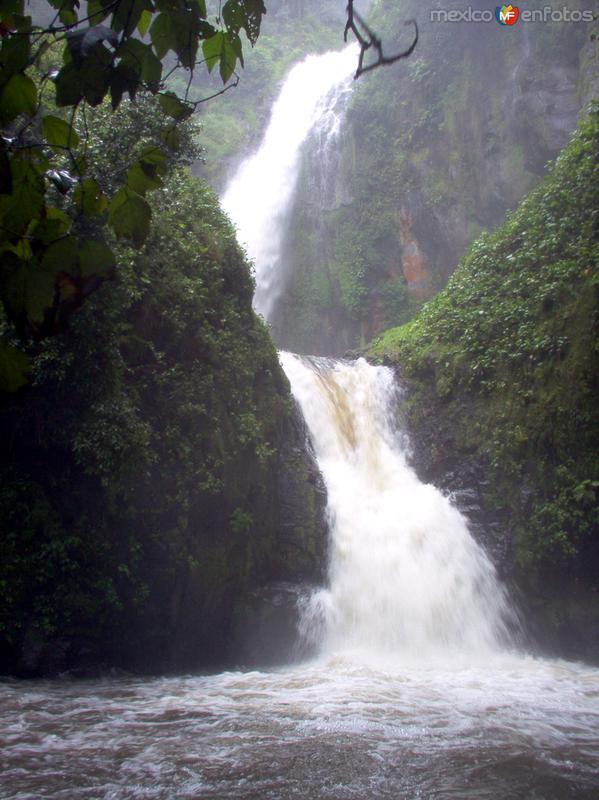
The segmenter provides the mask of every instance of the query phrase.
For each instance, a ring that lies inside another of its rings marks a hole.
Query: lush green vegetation
[[[293,564],[280,537],[279,481],[286,470],[283,449],[296,447],[288,389],[267,330],[251,309],[254,280],[214,194],[201,182],[174,164],[151,199],[154,223],[143,248],[114,244],[118,265],[114,280],[104,283],[70,319],[68,329],[42,341],[19,339],[11,322],[5,319],[2,332],[31,360],[30,387],[5,399],[0,409],[1,451],[0,534],[0,663],[7,669],[33,673],[106,662],[157,668],[205,663],[226,653],[226,628],[233,604],[246,590],[271,574],[294,574],[318,566],[318,544],[312,543],[312,557],[301,550],[300,537],[290,536],[295,556]],[[91,173],[109,185],[126,159],[121,142],[151,136],[157,129],[155,101],[148,98],[133,105],[126,102],[114,115],[107,106],[99,107],[88,121],[96,152]],[[302,507],[305,539],[316,539],[314,489],[302,484],[302,458],[294,464],[296,492]],[[192,158],[191,131],[182,130]]]
[[[596,589],[599,560],[599,350],[599,110],[595,106],[540,188],[531,193],[499,229],[478,239],[453,275],[446,289],[424,306],[416,318],[405,326],[389,330],[371,344],[370,354],[396,363],[413,390],[408,410],[416,430],[434,426],[439,444],[482,464],[491,482],[484,497],[488,510],[501,512],[512,533],[513,555],[524,583],[542,598],[564,581],[585,582]],[[563,596],[555,604],[555,614],[567,614]]]
[[[258,38],[264,7],[262,0],[229,0],[210,15],[204,0],[156,0],[90,0],[83,13],[78,0],[52,0],[35,8],[36,18],[27,15],[24,0],[9,0],[0,9],[2,40],[0,47],[0,173],[2,180],[0,195],[0,298],[5,312],[21,334],[42,338],[56,332],[73,307],[73,294],[81,299],[115,270],[115,257],[108,232],[138,245],[146,241],[153,211],[145,195],[162,186],[169,158],[180,146],[176,123],[189,117],[197,106],[186,93],[180,98],[166,86],[168,74],[180,67],[191,75],[200,62],[210,73],[218,64],[221,81],[226,84],[234,75],[238,61],[243,66],[242,32],[253,45]],[[109,98],[113,109],[117,109],[127,94],[132,101],[141,91],[154,95],[168,123],[162,122],[159,140],[149,147],[136,150],[108,194],[89,172],[87,112]],[[26,382],[27,365],[24,355],[0,340],[0,390],[10,391]],[[163,75],[163,61],[170,52],[175,63]]]

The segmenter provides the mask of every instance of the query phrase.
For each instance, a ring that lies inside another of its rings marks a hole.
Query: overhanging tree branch
[[[344,32],[344,41],[346,41],[350,32],[354,35],[360,47],[358,66],[354,78],[356,79],[364,73],[375,69],[379,67],[392,64],[411,55],[419,41],[419,32],[416,20],[412,19],[407,21],[404,25],[413,25],[415,32],[414,38],[411,44],[406,50],[391,56],[386,56],[383,51],[383,45],[379,37],[372,31],[359,13],[354,7],[354,0],[348,0],[347,11],[347,20]],[[377,53],[376,59],[364,66],[364,57],[371,48]]]

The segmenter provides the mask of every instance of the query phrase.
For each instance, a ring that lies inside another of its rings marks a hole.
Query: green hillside
[[[599,567],[599,187],[599,113],[595,105],[541,187],[531,193],[498,230],[477,240],[450,280],[446,289],[428,303],[411,323],[387,331],[370,345],[371,356],[395,364],[409,387],[408,416],[417,437],[421,437],[422,462],[429,471],[442,464],[475,463],[487,480],[482,492],[483,507],[509,533],[509,570],[544,618],[563,631],[581,625],[586,615],[596,615]]]

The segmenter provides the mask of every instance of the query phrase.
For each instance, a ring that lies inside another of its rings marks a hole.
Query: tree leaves
[[[204,41],[202,47],[207,69],[210,73],[215,65],[219,62],[223,48],[223,42],[224,36],[220,31],[210,38]]]
[[[238,36],[232,40],[228,37],[224,36],[219,68],[222,81],[226,83],[234,73],[237,60],[241,53],[241,43]]]
[[[243,67],[243,62],[241,42],[238,35],[219,32],[210,38],[204,41],[202,47],[205,60],[208,71],[211,72],[216,64],[219,64],[219,70],[224,84],[228,81],[234,72],[238,58]]]
[[[55,274],[51,271],[43,270],[35,259],[22,260],[14,254],[3,254],[4,268],[0,283],[3,303],[6,311],[21,329],[25,329],[29,324],[33,330],[42,325],[46,310],[53,305],[55,290]]]
[[[22,159],[13,158],[11,165],[11,174],[12,192],[0,195],[0,226],[2,230],[2,238],[13,236],[20,237],[32,219],[39,217],[44,206],[44,183],[41,175],[34,165]]]
[[[113,0],[88,0],[87,7],[87,14],[91,21],[96,25],[104,20],[113,10]]]
[[[257,42],[260,31],[262,15],[266,13],[266,9],[262,0],[228,0],[223,7],[222,14],[228,30],[232,33],[236,34],[243,28],[252,46]]]
[[[21,73],[17,73],[12,76],[5,85],[0,95],[0,117],[3,123],[8,123],[15,119],[19,114],[26,114],[31,116],[35,113],[37,105],[37,89],[33,80],[26,75]]]
[[[157,147],[148,147],[143,150],[139,158],[130,168],[127,173],[126,186],[137,194],[143,196],[148,192],[159,188],[163,185],[162,178],[166,172],[167,166],[165,153]]]
[[[137,27],[137,29],[142,38],[146,35],[152,20],[152,14],[150,10],[146,9],[142,11]]]
[[[76,244],[73,237],[65,237],[54,242],[47,248],[41,260],[41,268],[51,275],[55,277],[61,272],[64,272],[76,275],[78,271],[78,256]]]
[[[163,129],[160,135],[161,140],[169,150],[176,152],[179,148],[181,144],[181,136],[176,124],[172,124]]]
[[[132,240],[135,244],[140,245],[145,241],[149,232],[151,217],[151,209],[147,201],[138,193],[128,187],[122,187],[113,197],[109,210],[109,221],[118,237]]]
[[[108,200],[101,190],[97,182],[91,179],[84,179],[75,189],[73,198],[77,209],[87,217],[97,216],[103,213],[108,207]]]
[[[173,29],[172,20],[169,14],[164,12],[158,15],[152,24],[150,31],[150,37],[158,58],[162,59],[170,49],[176,49],[176,36]]]
[[[52,207],[46,207],[44,217],[33,221],[29,228],[30,234],[36,242],[42,243],[43,247],[48,245],[67,234],[71,228],[72,222],[71,218],[62,210]]]
[[[149,0],[120,0],[116,7],[112,22],[113,29],[118,32],[123,32],[125,36],[130,36],[136,29],[143,13],[153,11],[153,7]]]
[[[52,241],[37,258],[29,248],[18,253],[8,250],[3,253],[0,289],[5,310],[16,324],[18,330],[40,338],[56,331],[61,325],[65,304],[74,308],[80,303],[90,280],[97,286],[100,280],[112,276],[116,265],[115,256],[106,243],[97,239],[86,239],[79,247],[74,236],[66,235]],[[60,219],[55,219],[54,223],[60,223]]]
[[[16,391],[27,383],[27,377],[30,370],[29,362],[25,354],[11,345],[4,339],[0,337],[0,392],[8,392],[12,393]]]
[[[48,0],[65,30],[53,20],[45,32],[24,15],[24,0],[5,0],[0,11],[0,255],[0,298],[10,321],[21,335],[45,336],[57,331],[88,292],[115,269],[115,257],[101,235],[102,226],[109,225],[117,236],[142,245],[150,230],[151,212],[146,195],[162,186],[168,163],[167,153],[178,151],[182,138],[177,126],[191,115],[196,105],[180,98],[165,85],[161,59],[171,51],[177,64],[192,71],[197,65],[199,46],[209,72],[218,64],[222,82],[227,83],[244,57],[239,32],[244,29],[252,45],[257,37],[264,8],[262,0],[228,0],[214,23],[208,22],[206,0],[88,0],[85,20],[78,21],[80,0]],[[90,173],[80,149],[88,125],[80,106],[99,106],[108,95],[115,110],[127,95],[134,100],[143,89],[158,96],[158,106],[170,121],[159,134],[163,146],[143,149],[104,191]],[[0,360],[0,388],[16,385],[21,379],[16,372],[10,376],[10,363]],[[51,97],[41,92],[49,80],[54,83],[56,107],[67,110],[64,115],[50,107]],[[52,43],[62,48],[62,66],[47,69],[56,64]]]
[[[143,82],[147,88],[154,92],[157,91],[160,85],[162,70],[162,63],[153,51],[151,46],[136,39],[128,39],[119,49],[117,55],[119,56],[121,64],[125,64],[135,72],[139,83]]]
[[[96,106],[101,103],[109,89],[113,66],[111,53],[103,44],[97,43],[84,60],[77,63],[73,61],[66,63],[55,78],[56,90],[56,102],[59,107],[76,106],[83,98],[92,106]]]
[[[137,193],[143,196],[148,192],[162,187],[162,182],[154,166],[143,161],[137,161],[129,170],[127,174],[127,186]]]
[[[119,40],[117,33],[113,30],[103,25],[98,25],[70,32],[66,34],[67,43],[73,62],[80,67],[88,57],[97,44],[106,41],[114,47],[117,47]]]
[[[159,100],[160,107],[164,113],[178,121],[181,121],[189,117],[193,112],[193,107],[183,102],[172,92],[166,92],[160,95]]]
[[[163,58],[169,50],[175,52],[184,67],[190,69],[194,67],[199,41],[214,36],[215,28],[200,16],[200,11],[197,5],[192,4],[190,8],[182,9],[170,9],[159,14],[154,21],[150,29],[150,37],[159,59]]]
[[[58,17],[64,25],[72,25],[76,23],[78,18],[77,13],[75,9],[78,9],[80,5],[80,0],[47,0],[58,12]]]
[[[141,84],[138,73],[131,65],[121,62],[114,69],[110,77],[110,89],[112,108],[116,109],[120,104],[123,95],[126,91],[133,100]]]
[[[28,66],[30,61],[31,44],[27,36],[15,36],[10,38],[6,37],[3,39],[0,51],[0,60],[2,64],[2,82],[5,83],[12,76],[21,72]]]
[[[44,137],[49,144],[56,147],[66,147],[64,148],[76,147],[79,142],[79,137],[73,128],[64,120],[58,117],[50,115],[46,115],[42,121],[42,130]]]
[[[116,267],[116,260],[114,254],[105,243],[97,240],[88,239],[83,242],[79,251],[80,267],[80,273],[82,277],[87,278],[96,276],[109,277]]]

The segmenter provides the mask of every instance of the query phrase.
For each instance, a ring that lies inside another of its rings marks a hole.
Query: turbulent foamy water
[[[329,587],[315,594],[304,627],[317,630],[322,620],[323,645],[327,651],[362,650],[403,658],[447,658],[455,655],[492,653],[509,643],[508,623],[516,624],[490,561],[471,536],[463,516],[435,487],[421,483],[406,461],[406,439],[396,431],[397,390],[391,369],[371,366],[363,359],[353,362],[301,357],[283,352],[281,360],[308,425],[327,490],[332,546]]]
[[[6,800],[49,798],[64,800],[163,800],[208,798],[250,800],[387,798],[396,800],[467,798],[471,800],[595,800],[599,792],[599,677],[596,670],[566,663],[497,656],[482,663],[400,669],[336,657],[272,673],[227,673],[214,676],[137,681],[124,679],[98,682],[0,683],[1,774],[0,796]]]

